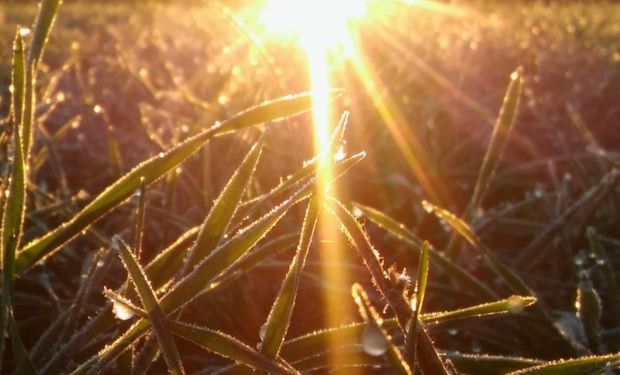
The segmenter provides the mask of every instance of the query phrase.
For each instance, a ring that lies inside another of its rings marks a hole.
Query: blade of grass
[[[435,214],[438,218],[443,220],[468,242],[482,257],[489,268],[505,281],[508,286],[516,293],[528,295],[533,295],[533,293],[521,278],[513,271],[502,263],[481,241],[469,226],[469,225],[448,211],[432,204],[424,200],[422,203],[427,212]]]
[[[13,354],[15,358],[15,373],[22,375],[37,375],[38,373],[31,360],[25,347],[18,331],[12,311],[9,311],[9,328],[11,340],[12,344]]]
[[[32,72],[36,72],[44,50],[51,29],[55,20],[61,0],[43,0],[40,4],[37,20],[36,20],[31,44],[28,56],[28,64],[34,68]]]
[[[24,246],[16,261],[16,273],[22,273],[38,261],[53,254],[61,246],[105,214],[124,201],[140,186],[140,182],[144,177],[144,184],[147,186],[164,175],[170,170],[186,159],[214,136],[224,134],[232,131],[294,115],[310,109],[312,105],[311,97],[306,94],[286,97],[271,101],[247,110],[192,137],[175,147],[140,164],[107,188],[89,204],[70,220],[54,230]]]
[[[536,298],[528,296],[527,297],[519,296],[511,296],[511,297],[497,301],[445,312],[436,312],[423,315],[422,320],[424,322],[430,324],[445,322],[461,319],[508,313],[520,313],[524,308],[536,303]]]
[[[383,327],[383,320],[379,314],[371,304],[367,294],[359,284],[354,284],[352,287],[352,294],[361,314],[369,328],[379,333],[384,340],[387,350],[389,360],[392,365],[392,370],[394,374],[408,375],[412,374],[411,366],[405,361],[400,351],[393,342],[392,338]],[[369,345],[363,341],[368,337],[362,337],[362,347],[364,348]]]
[[[517,371],[529,367],[540,365],[543,361],[534,359],[513,357],[482,355],[461,354],[461,353],[450,352],[445,355],[454,365],[459,372],[463,373],[481,375],[498,375],[505,374],[512,371]]]
[[[238,233],[227,242],[222,245],[203,260],[186,276],[173,286],[160,301],[160,306],[165,314],[171,314],[191,302],[206,290],[217,276],[223,273],[228,269],[244,254],[269,232],[274,225],[278,222],[291,207],[307,196],[303,188],[288,199]],[[80,365],[73,374],[81,374],[99,371],[103,365],[110,362],[123,352],[137,339],[143,335],[149,326],[149,321],[141,319],[111,344],[107,346],[96,355]]]
[[[221,332],[204,327],[194,325],[175,320],[168,320],[167,324],[170,330],[176,335],[218,355],[235,360],[252,368],[259,369],[273,373],[280,374],[287,374],[296,373],[277,362],[260,354],[255,350],[233,337]],[[142,309],[137,307],[130,302],[111,290],[107,289],[103,292],[110,300],[121,305],[135,314],[144,318],[148,318],[148,313]]]
[[[118,251],[135,287],[138,290],[140,298],[148,314],[148,318],[151,324],[153,330],[159,342],[164,358],[169,369],[172,374],[185,374],[182,364],[179,352],[172,336],[167,326],[166,317],[159,304],[152,288],[142,268],[137,261],[133,252],[117,235],[112,240],[112,249]]]
[[[611,354],[613,355],[597,356],[586,356],[575,359],[564,360],[549,362],[536,366],[512,372],[507,375],[578,375],[595,373],[604,369],[610,365],[613,365],[620,361],[620,354]]]
[[[378,253],[374,248],[360,225],[352,214],[338,201],[332,198],[326,199],[328,210],[339,220],[351,241],[358,250],[364,261],[378,290],[387,301],[396,316],[401,332],[404,332],[406,325],[411,313],[411,308],[408,302],[404,298],[401,292],[393,289],[388,284],[389,279],[384,270]],[[420,340],[423,344],[417,347],[419,360],[418,365],[424,372],[442,374],[447,374],[447,370],[436,351],[429,336],[425,330],[420,330]]]
[[[617,279],[612,266],[611,261],[607,255],[604,248],[601,243],[598,235],[594,227],[589,227],[587,230],[587,234],[592,250],[596,256],[596,262],[600,269],[605,281],[605,287],[610,297],[606,299],[606,301],[611,311],[610,318],[615,325],[620,325],[620,289],[618,286]]]
[[[262,140],[260,140],[251,149],[214,202],[213,206],[202,225],[197,238],[189,253],[180,275],[186,275],[190,269],[194,267],[199,260],[205,258],[217,247],[225,233],[239,205],[239,203],[253,175],[261,153],[262,147]]]
[[[429,251],[430,253],[430,247],[428,242],[424,242],[420,253],[416,285],[411,304],[414,310],[411,318],[408,324],[408,330],[406,331],[405,342],[405,357],[410,367],[415,369],[416,357],[417,335],[418,327],[423,324],[418,320],[423,306],[428,279],[430,260]]]
[[[283,282],[264,325],[264,333],[259,348],[260,352],[264,355],[270,358],[276,358],[288,329],[295,304],[300,277],[304,267],[314,233],[319,212],[321,198],[316,194],[314,194],[308,204],[301,230],[296,254],[291,263],[288,271]]]
[[[482,165],[475,185],[473,194],[467,206],[465,215],[465,220],[469,221],[473,217],[473,213],[477,210],[492,179],[511,130],[514,123],[521,94],[523,81],[523,69],[519,68],[510,75],[510,82],[503,100],[503,103],[496,122],[487,151],[484,157]]]
[[[445,271],[447,275],[454,278],[459,284],[469,289],[479,296],[481,301],[493,300],[498,298],[496,294],[492,291],[478,279],[471,274],[442,253],[432,249],[430,252],[430,259]],[[371,207],[365,206],[355,202],[354,207],[360,210],[366,218],[397,238],[410,245],[408,249],[419,252],[422,241],[402,224],[384,213]]]
[[[136,252],[136,258],[141,260],[142,245],[144,226],[145,214],[146,206],[145,208],[146,200],[146,191],[144,183],[144,180],[142,180],[138,191],[138,203],[136,208],[136,212],[134,221],[133,232],[133,246]]]
[[[15,257],[21,238],[24,219],[26,200],[25,166],[22,150],[23,120],[18,123],[15,117],[12,135],[12,151],[13,160],[10,164],[10,179],[2,214],[2,225],[0,229],[0,249],[2,265],[2,280],[1,289],[2,293],[0,305],[0,369],[2,365],[2,357],[4,349],[4,336],[7,320],[12,309],[11,297],[15,268]],[[22,85],[15,90],[22,93],[25,89],[25,69],[23,43],[18,33],[15,39],[13,57],[13,84]],[[23,103],[17,95],[13,104],[13,116],[23,112]]]

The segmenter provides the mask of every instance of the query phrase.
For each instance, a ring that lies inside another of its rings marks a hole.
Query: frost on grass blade
[[[167,319],[158,302],[154,292],[142,268],[137,261],[134,254],[128,246],[116,235],[112,240],[112,247],[119,252],[121,258],[139,294],[141,300],[147,312],[153,330],[158,341],[167,365],[171,373],[180,375],[185,374],[181,361],[179,352],[170,332],[167,326]]]
[[[302,112],[311,108],[310,95],[303,94],[268,102],[243,112],[192,137],[162,154],[155,156],[140,164],[107,188],[70,220],[54,230],[24,246],[16,261],[16,272],[21,273],[43,258],[49,256],[65,243],[95,222],[103,215],[120,204],[133,194],[144,178],[145,187],[160,178],[173,168],[186,159],[206,143],[213,136],[275,120]]]

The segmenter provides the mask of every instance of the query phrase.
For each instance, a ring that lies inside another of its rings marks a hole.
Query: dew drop
[[[386,353],[387,349],[387,344],[383,336],[378,327],[371,324],[367,324],[363,331],[362,338],[362,347],[364,352],[371,356],[380,356]]]
[[[606,260],[603,258],[598,258],[596,259],[596,263],[598,266],[602,266],[606,264]]]
[[[101,113],[102,109],[102,107],[98,104],[93,107],[93,112],[97,113],[97,114]]]
[[[26,27],[20,27],[19,32],[19,33],[21,37],[25,37],[31,34],[31,29]]]
[[[410,300],[410,306],[413,311],[415,311],[417,308],[417,294],[413,294]]]
[[[526,301],[522,298],[518,296],[510,296],[507,300],[507,308],[510,313],[518,313],[522,312],[525,306]]]
[[[134,312],[129,309],[123,305],[117,302],[113,302],[113,311],[116,317],[120,320],[128,320],[132,318],[135,315]]]
[[[158,155],[159,158],[163,158],[165,154],[163,153],[165,152],[160,152]]]
[[[447,331],[450,336],[456,336],[458,333],[458,329],[454,328],[449,328],[451,329],[447,329],[449,330]]]
[[[363,212],[358,207],[354,207],[352,211],[352,214],[357,218],[359,218],[363,216]]]
[[[337,162],[343,160],[347,155],[346,146],[345,144],[341,144],[337,150],[334,156],[334,161]]]
[[[582,256],[580,255],[576,255],[573,259],[574,264],[577,266],[582,266],[584,264],[584,260]]]
[[[477,354],[481,352],[481,349],[480,344],[476,341],[475,340],[472,344],[472,352]]]

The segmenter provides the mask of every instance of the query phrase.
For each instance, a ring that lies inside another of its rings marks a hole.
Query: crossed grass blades
[[[13,359],[0,363],[2,371],[22,374],[57,373],[89,374],[102,372],[113,365],[125,372],[145,371],[161,352],[170,373],[185,374],[183,354],[173,336],[189,341],[232,362],[211,370],[221,373],[246,372],[290,374],[351,366],[364,367],[401,374],[496,373],[531,374],[571,374],[600,373],[620,361],[620,354],[606,354],[600,328],[601,300],[586,273],[578,288],[576,317],[581,321],[586,341],[577,342],[554,324],[551,313],[536,297],[518,271],[507,266],[481,241],[470,224],[492,178],[518,108],[523,71],[513,73],[472,197],[463,218],[424,201],[424,207],[456,231],[445,253],[437,250],[394,219],[375,209],[355,203],[352,208],[403,242],[410,253],[419,255],[415,284],[403,274],[384,267],[380,251],[375,248],[349,206],[316,184],[316,174],[329,165],[338,179],[364,157],[362,153],[334,160],[337,148],[344,140],[347,115],[335,129],[328,152],[313,159],[268,192],[247,198],[263,147],[263,135],[253,144],[220,193],[201,225],[190,229],[145,265],[141,260],[141,244],[148,207],[144,198],[148,188],[167,176],[174,176],[175,168],[204,146],[210,139],[261,124],[276,122],[309,110],[313,102],[307,94],[288,96],[255,106],[209,128],[136,166],[110,185],[65,223],[28,243],[22,243],[29,196],[35,116],[35,82],[44,48],[60,4],[59,0],[45,0],[41,3],[32,40],[27,48],[18,30],[14,42],[12,68],[12,101],[10,117],[5,122],[2,142],[10,163],[4,185],[1,235],[2,265],[2,298],[0,302],[0,332],[6,332],[10,340],[0,339],[0,362],[9,341]],[[92,224],[129,200],[137,190],[140,196],[129,242],[120,235],[102,241],[107,247],[88,258],[74,302],[27,348],[21,339],[12,304],[14,278],[26,277],[37,263],[58,255],[68,241],[95,231]],[[315,230],[319,216],[331,213],[342,226],[342,231],[363,261],[375,290],[370,294],[359,283],[352,286],[353,296],[363,322],[313,332],[300,337],[287,339],[287,332],[295,313],[296,297],[308,254],[316,240]],[[225,333],[185,320],[183,314],[199,296],[215,291],[264,260],[296,245],[296,250],[260,335],[257,349]],[[581,357],[551,363],[526,358],[448,353],[437,348],[428,333],[442,323],[499,314],[521,314],[525,318],[512,322],[522,329],[553,335]],[[436,268],[472,297],[470,306],[443,312],[423,312],[429,277]],[[128,272],[127,279],[119,289],[102,291],[109,302],[78,329],[89,293],[117,253]],[[462,240],[469,244],[512,295],[504,298],[458,263]],[[306,204],[304,220],[298,231],[261,241],[298,204]],[[618,177],[614,169],[582,200],[581,207],[604,192]],[[606,259],[597,232],[591,228],[587,234],[594,252],[601,259]],[[547,241],[556,227],[552,226],[529,246],[529,252]],[[614,272],[607,262],[604,275],[611,285],[616,285]],[[388,304],[384,313],[378,304]],[[276,130],[261,128],[262,133]]]

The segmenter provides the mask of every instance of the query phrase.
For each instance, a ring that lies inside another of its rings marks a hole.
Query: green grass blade
[[[2,362],[2,357],[4,349],[4,334],[11,309],[11,297],[15,268],[15,259],[18,246],[21,239],[26,201],[26,190],[25,173],[26,167],[24,163],[22,144],[23,121],[17,122],[15,117],[12,135],[12,152],[13,160],[10,166],[10,179],[2,214],[2,225],[0,229],[0,248],[2,267],[1,289],[2,293],[0,305],[0,369]],[[24,53],[21,39],[18,34],[15,40],[13,58],[13,83],[22,86],[15,89],[16,93],[23,92],[25,76]],[[13,105],[13,113],[16,117],[23,104],[17,93]]]
[[[482,355],[474,355],[451,352],[445,355],[451,361],[460,373],[482,375],[501,375],[509,372],[516,371],[529,367],[540,365],[543,361],[534,359],[513,357]]]
[[[535,303],[537,299],[533,297],[511,296],[511,297],[501,300],[469,307],[445,312],[436,312],[423,315],[422,320],[425,322],[430,324],[444,322],[460,319],[474,318],[483,316],[507,313],[519,313],[525,308]]]
[[[427,212],[435,214],[438,218],[443,220],[468,242],[482,257],[488,267],[504,280],[509,287],[516,293],[528,295],[533,295],[533,293],[525,283],[522,278],[500,261],[481,241],[469,226],[469,225],[448,211],[423,200],[423,206]]]
[[[227,242],[219,247],[203,260],[186,276],[177,283],[161,300],[162,307],[166,313],[171,313],[190,302],[201,294],[217,276],[223,273],[260,240],[264,237],[292,206],[306,196],[300,192],[295,194],[268,213],[245,228]]]
[[[220,246],[206,258],[199,263],[193,270],[170,289],[166,295],[161,298],[160,305],[165,314],[170,314],[183,307],[199,296],[214,282],[216,277],[222,274],[252,247],[269,232],[291,207],[307,196],[303,188],[268,213],[242,230],[227,242]],[[73,374],[83,374],[100,370],[101,366],[112,361],[122,353],[136,340],[144,334],[149,326],[148,320],[141,319],[120,337],[106,347],[96,355],[80,365]]]
[[[411,375],[412,371],[411,367],[404,359],[400,351],[393,342],[392,338],[383,327],[383,320],[379,314],[371,304],[367,294],[359,284],[354,284],[352,288],[352,292],[354,299],[360,310],[360,313],[366,322],[367,326],[363,336],[361,345],[364,351],[371,355],[376,355],[383,351],[382,345],[387,351],[389,360],[392,366],[392,374]],[[380,340],[383,340],[383,344],[380,344]]]
[[[146,189],[143,181],[142,180],[138,192],[138,203],[136,208],[136,212],[134,221],[133,232],[133,239],[132,243],[136,253],[136,257],[139,261],[141,259],[142,245],[144,226],[145,215],[146,205]]]
[[[13,118],[15,124],[21,124],[25,101],[25,94],[26,66],[23,41],[19,32],[17,32],[14,40],[13,49],[13,58],[12,81],[13,91],[12,102]]]
[[[239,203],[253,175],[261,153],[262,147],[262,140],[254,145],[230,179],[214,203],[201,228],[195,243],[190,251],[181,275],[185,275],[190,269],[194,267],[199,260],[205,258],[217,247],[225,233],[239,205]]]
[[[610,260],[606,253],[604,248],[599,239],[598,235],[593,227],[587,228],[587,235],[593,252],[596,256],[596,263],[600,270],[605,281],[605,287],[609,296],[605,301],[611,311],[610,318],[616,325],[620,325],[620,289],[618,286],[617,279]]]
[[[586,356],[575,359],[563,360],[545,363],[540,365],[509,373],[509,375],[579,375],[595,373],[602,370],[611,365],[620,361],[620,354],[611,354],[613,355],[597,356]]]
[[[469,202],[465,217],[469,220],[473,212],[478,208],[493,177],[498,163],[514,122],[521,94],[523,81],[522,67],[513,72],[510,78],[511,80],[504,98],[491,138],[489,146],[486,153],[475,185],[474,192]]]
[[[325,201],[328,209],[342,225],[351,241],[360,254],[372,278],[374,284],[382,295],[388,299],[388,302],[395,313],[402,329],[406,326],[411,310],[407,302],[400,298],[390,298],[393,294],[389,283],[389,279],[383,267],[381,257],[378,251],[374,248],[360,224],[358,223],[353,214],[346,209],[342,203],[335,199],[328,197]]]
[[[482,301],[498,299],[497,295],[486,286],[482,282],[442,253],[431,249],[430,256],[431,261],[443,269],[448,276],[453,278],[461,285],[478,295]],[[402,224],[391,217],[380,211],[370,207],[362,205],[358,203],[354,203],[354,207],[360,210],[365,217],[397,238],[410,245],[412,245],[407,248],[417,252],[423,242]]]
[[[271,309],[264,327],[264,333],[260,345],[260,352],[270,358],[276,358],[288,329],[295,304],[300,277],[306,261],[316,226],[320,205],[320,197],[315,193],[308,203],[306,212],[302,227],[296,254],[292,261],[275,301]]]
[[[13,350],[13,354],[15,358],[15,373],[22,375],[37,375],[38,373],[34,365],[29,357],[28,353],[22,341],[15,322],[12,312],[9,312],[9,329],[12,345]]]
[[[211,137],[239,129],[287,117],[310,109],[312,105],[311,96],[305,95],[291,96],[271,101],[245,111],[222,123],[216,125],[190,138],[166,152],[151,158],[137,166],[106,189],[89,204],[70,220],[54,230],[24,246],[16,261],[16,272],[21,273],[43,258],[49,256],[61,246],[92,224],[103,215],[111,210],[124,201],[139,187],[142,179],[147,186],[164,175],[173,168],[186,159],[207,142]]]
[[[418,236],[406,228],[404,224],[398,222],[393,218],[382,212],[374,208],[360,204],[354,201],[353,205],[356,209],[360,210],[365,217],[397,238],[412,244],[421,248],[423,241]]]
[[[246,365],[252,368],[276,374],[293,374],[297,372],[287,368],[281,364],[263,355],[236,339],[223,333],[206,328],[175,321],[171,321],[170,324],[171,329],[175,334],[208,350]]]
[[[575,299],[576,314],[582,324],[589,347],[594,353],[602,353],[601,330],[600,324],[602,313],[601,300],[590,279],[589,276],[584,277],[582,276],[578,284],[576,300]]]
[[[133,283],[138,291],[142,302],[148,313],[149,319],[154,332],[159,342],[165,360],[171,373],[174,374],[184,374],[184,372],[179,352],[174,342],[174,340],[167,326],[166,318],[158,302],[154,292],[142,268],[137,261],[133,252],[118,236],[113,237],[113,248],[118,251],[129,274]]]
[[[300,360],[320,353],[330,349],[330,343],[337,342],[354,344],[358,342],[366,325],[361,322],[352,324],[318,331],[289,340],[284,343],[280,355],[291,362],[296,362]],[[535,302],[535,298],[514,296],[506,299],[486,304],[478,305],[452,311],[421,314],[420,319],[424,324],[436,324],[453,321],[459,319],[470,319],[507,313],[516,313]],[[388,319],[383,322],[384,329],[389,330],[399,329],[395,319]]]
[[[405,340],[405,357],[410,367],[415,367],[415,362],[418,326],[422,324],[419,320],[419,316],[423,306],[428,278],[430,262],[430,246],[428,242],[424,242],[420,253],[416,285],[412,299],[411,305],[414,310],[410,321],[409,322]]]
[[[43,0],[40,5],[37,19],[35,25],[32,40],[28,57],[28,64],[33,67],[33,72],[36,72],[38,65],[40,61],[52,27],[58,11],[61,1],[62,0]]]
[[[224,333],[204,327],[189,324],[174,320],[168,320],[167,324],[171,332],[178,336],[214,353],[247,365],[251,368],[267,371],[271,373],[284,374],[296,373],[296,372],[265,356],[238,340]],[[108,299],[137,315],[143,318],[148,318],[147,312],[137,307],[121,296],[109,289],[105,289],[104,293]]]

